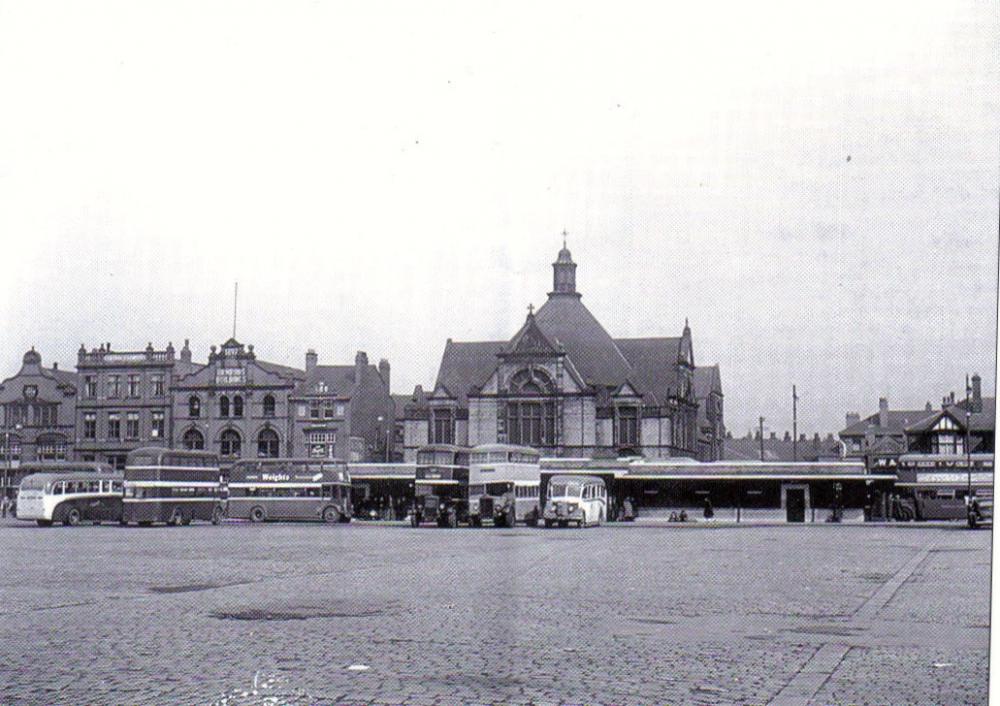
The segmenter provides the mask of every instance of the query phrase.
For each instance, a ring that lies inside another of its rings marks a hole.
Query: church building
[[[583,303],[576,287],[576,265],[564,243],[553,266],[553,288],[543,306],[529,312],[523,326],[507,341],[456,342],[448,339],[433,389],[426,393],[419,385],[404,409],[404,460],[414,462],[418,447],[434,442],[471,446],[488,443],[509,443],[535,447],[545,455],[578,458],[610,458],[626,456],[696,458],[706,453],[699,441],[699,405],[707,402],[699,399],[695,386],[696,373],[691,331],[686,321],[680,337],[612,338]],[[718,401],[711,414],[721,432],[721,385],[711,398]]]

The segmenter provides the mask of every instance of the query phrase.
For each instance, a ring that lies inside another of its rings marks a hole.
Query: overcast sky
[[[584,302],[614,336],[677,336],[690,318],[696,362],[721,364],[728,428],[740,436],[764,414],[769,431],[791,428],[791,384],[799,385],[801,431],[838,431],[848,410],[872,413],[883,395],[896,407],[917,407],[963,389],[965,372],[979,371],[991,393],[995,378],[998,211],[998,26],[994,2],[768,2],[720,4],[527,3],[135,2],[114,3],[0,2],[0,230],[4,243],[0,351],[2,378],[14,373],[29,346],[71,369],[79,343],[134,349],[190,339],[198,361],[231,334],[233,281],[240,281],[238,336],[266,360],[302,366],[305,349],[316,348],[322,363],[349,363],[358,348],[391,361],[394,392],[432,385],[445,340],[508,339],[551,288],[551,265],[567,228]]]

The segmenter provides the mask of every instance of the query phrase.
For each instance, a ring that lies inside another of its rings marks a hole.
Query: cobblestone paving
[[[113,703],[156,704],[626,704],[765,704],[780,693],[824,645],[840,645],[847,653],[810,702],[821,704],[986,703],[989,607],[989,533],[946,528],[834,527],[669,528],[650,526],[613,526],[583,530],[446,530],[383,526],[238,525],[155,528],[84,527],[43,529],[6,523],[0,529],[5,570],[0,578],[0,704]],[[858,609],[931,543],[932,549],[873,618]]]

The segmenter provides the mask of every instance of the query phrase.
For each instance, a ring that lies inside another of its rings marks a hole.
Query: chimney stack
[[[931,401],[927,401],[925,407],[925,412],[930,413],[933,411],[933,408],[930,402]]]
[[[977,373],[972,376],[972,388],[971,411],[975,413],[978,413],[982,411],[981,380],[980,376]]]
[[[318,356],[314,349],[308,349],[305,355],[305,369],[307,374],[313,372],[317,365],[318,361]]]
[[[783,440],[787,442],[792,440],[791,439],[791,433],[786,430]]]
[[[775,431],[771,431],[770,434],[770,439],[775,440],[776,440],[776,433]]]
[[[357,351],[355,359],[355,382],[359,384],[363,380],[368,364],[367,354],[363,351]]]
[[[888,418],[889,406],[887,398],[883,397],[879,399],[879,426],[884,429],[888,427]]]
[[[850,427],[860,422],[860,414],[856,412],[848,412],[845,417],[845,427]]]
[[[378,370],[380,375],[387,389],[390,389],[390,363],[384,358],[379,361]]]

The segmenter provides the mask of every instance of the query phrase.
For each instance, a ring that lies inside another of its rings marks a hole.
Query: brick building
[[[2,412],[2,434],[0,438],[0,463],[5,467],[15,468],[22,462],[69,460],[74,439],[77,375],[70,371],[60,370],[55,362],[49,369],[43,366],[40,354],[33,349],[24,354],[21,367],[17,374],[0,383],[0,408]]]
[[[75,455],[79,460],[106,462],[117,468],[123,468],[128,451],[145,446],[169,446],[173,422],[171,400],[173,380],[198,366],[192,363],[189,346],[186,341],[179,360],[171,343],[161,350],[155,350],[151,343],[141,351],[116,351],[107,343],[89,351],[81,344],[77,358],[78,387],[76,404]]]
[[[404,458],[413,461],[417,447],[429,443],[453,443],[464,445],[503,442],[533,446],[549,456],[583,457],[640,455],[652,458],[679,456],[695,458],[699,455],[698,398],[694,389],[695,367],[690,327],[685,323],[681,336],[613,339],[582,302],[576,287],[576,266],[565,244],[553,266],[553,290],[537,313],[531,310],[520,330],[509,341],[447,342],[435,385],[428,394],[418,386],[404,410]],[[723,428],[721,402],[713,411],[718,430]],[[721,401],[721,383],[716,398]]]
[[[218,453],[225,458],[290,456],[292,451],[289,397],[297,385],[306,379],[306,371],[257,359],[252,345],[245,345],[231,338],[217,348],[213,345],[207,363],[175,379],[172,389],[173,428],[172,439],[174,448],[203,449]]]
[[[356,462],[392,459],[394,420],[394,407],[389,391],[391,366],[384,358],[377,367],[369,364],[366,352],[358,351],[354,365],[317,365],[317,354],[311,350],[306,355],[306,378],[297,385],[290,395],[292,450],[295,455],[344,459]]]

